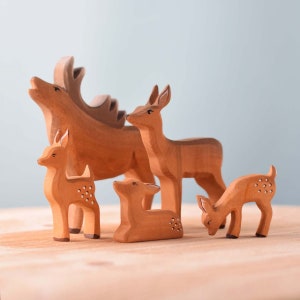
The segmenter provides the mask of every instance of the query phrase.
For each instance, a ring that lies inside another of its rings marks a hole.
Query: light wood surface
[[[104,206],[100,207],[102,235],[100,240],[85,239],[82,234],[72,235],[71,242],[55,242],[52,238],[52,219],[50,207],[0,209],[0,288],[1,300],[24,299],[195,299],[300,299],[300,207],[274,206],[274,213],[268,238],[259,238],[253,237],[261,214],[255,205],[246,205],[243,209],[243,218],[240,238],[235,240],[225,238],[226,230],[219,230],[215,236],[211,237],[201,223],[201,213],[196,204],[191,205],[183,204],[182,211],[182,221],[185,236],[181,239],[133,243],[127,244],[114,242],[112,238],[114,230],[118,227],[120,219],[120,206]]]

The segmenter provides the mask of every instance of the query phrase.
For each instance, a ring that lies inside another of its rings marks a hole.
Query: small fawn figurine
[[[142,200],[147,194],[152,196],[160,190],[159,186],[148,183],[143,183],[134,179],[126,179],[123,181],[115,181],[113,184],[114,189],[120,198],[121,206],[121,223],[115,232],[113,237],[115,241],[122,242],[132,242],[156,240],[179,238],[183,237],[183,228],[179,216],[175,213],[171,211],[158,209],[156,210],[145,210],[142,206]]]
[[[255,201],[261,212],[261,219],[256,234],[257,237],[267,237],[272,217],[272,212],[271,201],[275,194],[276,190],[276,185],[275,181],[276,171],[275,167],[271,165],[268,175],[250,175],[241,177],[233,181],[228,187],[220,199],[213,205],[210,203],[209,199],[203,196],[197,195],[198,204],[203,212],[202,217],[202,222],[208,230],[209,235],[215,235],[223,219],[231,212],[231,222],[226,237],[229,238],[238,238],[240,233],[242,214],[242,207],[244,203]]]
[[[197,183],[205,189],[212,201],[219,199],[225,190],[225,185],[221,176],[222,154],[222,146],[220,142],[212,138],[197,138],[173,141],[165,137],[163,133],[161,111],[169,102],[171,98],[171,93],[169,85],[159,95],[157,86],[155,86],[149,99],[146,105],[137,107],[131,114],[127,115],[127,120],[134,125],[140,130],[141,136],[149,158],[150,167],[154,175],[159,178],[161,187],[162,209],[167,209],[173,211],[180,216],[181,212],[182,182],[182,178],[194,178]]]
[[[52,210],[54,233],[54,240],[59,241],[69,241],[68,211],[70,204],[75,204],[82,208],[85,216],[84,229],[84,235],[86,238],[97,239],[100,237],[100,218],[99,207],[95,197],[95,191],[94,178],[88,165],[86,167],[84,173],[80,176],[67,176],[67,163],[68,158],[67,154],[68,134],[68,129],[58,142],[57,139],[59,132],[58,131],[52,144],[45,149],[42,155],[38,160],[39,164],[47,167],[47,171],[44,183],[44,192],[48,200]]]

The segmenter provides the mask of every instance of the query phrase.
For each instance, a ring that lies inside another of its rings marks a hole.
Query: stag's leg
[[[195,177],[195,179],[198,185],[199,185],[207,192],[209,200],[210,200],[212,204],[216,203],[221,197],[224,192],[226,188],[225,184],[220,173],[215,175],[211,174],[200,174],[199,176]],[[220,226],[220,228],[225,228],[226,221],[226,217]]]
[[[69,208],[69,232],[75,234],[79,233],[81,230],[82,225],[83,221],[83,213],[82,208],[81,208],[74,204],[71,204]]]
[[[270,203],[257,203],[257,205],[259,208],[261,212],[261,217],[260,221],[256,234],[257,237],[266,237],[268,234],[272,217],[272,208]]]
[[[100,237],[100,213],[98,204],[95,201],[92,208],[88,207],[83,207],[84,215],[84,235],[86,238],[95,239],[99,239]]]
[[[51,205],[53,220],[53,239],[56,241],[60,241],[65,242],[70,241],[68,226],[68,208],[62,205],[55,203],[51,204]]]
[[[155,184],[155,180],[153,175],[149,167],[141,166],[137,163],[136,164],[137,167],[128,171],[124,174],[125,176],[125,178],[135,178],[140,181],[146,183],[150,183]],[[142,201],[142,207],[146,210],[150,210],[152,205],[154,195],[145,195],[144,199]],[[146,168],[141,168],[144,167]]]
[[[161,177],[160,179],[161,195],[161,206],[163,210],[170,210],[174,212],[180,217],[181,217],[181,209],[182,187],[182,181],[174,178]]]
[[[226,235],[227,238],[235,239],[239,237],[240,232],[241,228],[241,222],[242,218],[241,209],[236,210],[232,211],[231,216],[231,220],[230,225],[228,231]]]

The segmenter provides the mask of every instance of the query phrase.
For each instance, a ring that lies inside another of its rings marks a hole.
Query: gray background
[[[172,87],[172,101],[163,111],[164,131],[167,137],[173,139],[208,136],[214,137],[222,141],[224,152],[223,175],[227,185],[236,177],[252,173],[266,173],[272,163],[278,170],[277,184],[278,188],[274,203],[281,204],[299,204],[298,181],[300,139],[299,132],[300,32],[300,1],[129,1],[38,1],[28,0],[24,1],[0,0],[0,23],[1,43],[0,54],[1,144],[1,207],[48,205],[43,193],[43,180],[46,169],[37,165],[36,161],[47,144],[44,120],[41,111],[28,95],[29,81],[32,76],[38,76],[52,83],[54,65],[62,56],[74,55],[76,66],[84,66],[87,72],[82,85],[82,96],[88,103],[97,94],[110,94],[119,100],[119,107],[129,113],[137,106],[145,103],[154,84],[158,84],[161,89],[169,83]],[[97,182],[97,197],[100,204],[120,202],[112,188],[112,180]],[[195,195],[202,192],[192,179],[185,179],[183,189],[183,202],[195,202]]]

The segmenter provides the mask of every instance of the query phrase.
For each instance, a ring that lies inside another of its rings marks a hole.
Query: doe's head
[[[171,97],[171,93],[170,86],[166,86],[164,90],[159,94],[158,87],[159,86],[155,85],[150,96],[148,102],[143,106],[138,106],[132,113],[128,114],[126,118],[131,124],[141,128],[145,126],[153,125],[158,122],[161,123],[161,117],[160,112],[170,101]]]
[[[59,139],[58,137],[60,133],[61,132],[57,131],[52,144],[44,149],[43,153],[37,161],[39,165],[47,166],[60,167],[66,158],[66,147],[68,143],[68,137],[69,133],[67,129],[63,136]]]

